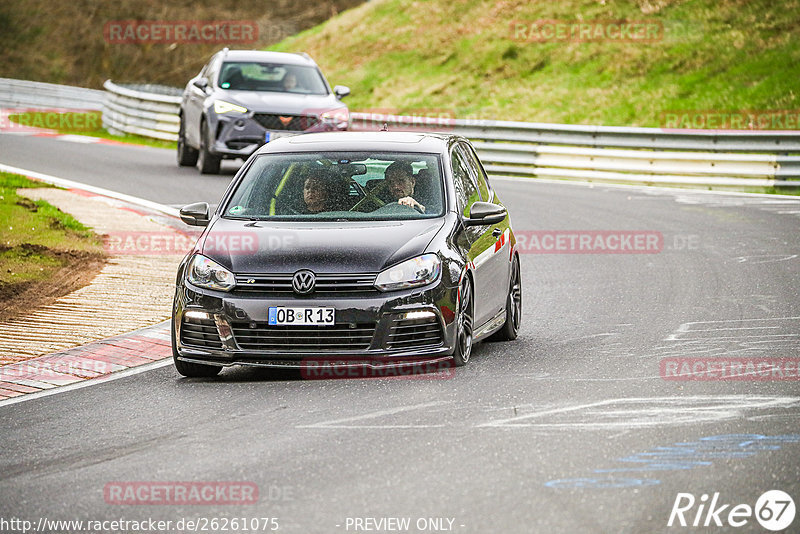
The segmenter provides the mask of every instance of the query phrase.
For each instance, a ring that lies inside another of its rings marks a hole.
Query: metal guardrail
[[[377,113],[352,112],[351,130],[379,130],[386,122],[390,130],[433,131],[455,132],[472,140],[489,174],[588,181],[725,188],[758,187],[800,187],[800,131],[761,132],[755,131],[672,130],[653,128],[637,128],[453,119],[425,119]],[[103,122],[105,128],[116,134],[130,133],[165,140],[176,140],[179,126],[180,89],[153,85],[118,85],[109,80],[104,83],[105,92],[48,84],[0,79],[0,103],[17,99],[22,106],[37,102],[43,107],[98,109],[99,95],[104,95]]]
[[[103,125],[110,133],[119,135],[132,134],[176,142],[179,129],[179,120],[178,113],[181,100],[180,90],[162,86],[120,86],[108,80],[103,84],[106,91],[106,98],[103,108]]]
[[[12,108],[27,109],[25,108],[101,110],[105,95],[103,91],[78,87],[4,78],[0,78],[0,105],[4,108]]]

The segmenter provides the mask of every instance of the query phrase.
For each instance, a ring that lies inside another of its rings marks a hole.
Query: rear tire
[[[489,339],[493,341],[510,341],[516,339],[521,325],[522,313],[522,289],[519,260],[517,255],[515,256],[512,264],[510,280],[506,306],[506,319],[501,329],[492,335]]]
[[[213,377],[219,374],[222,369],[220,366],[205,365],[182,361],[178,359],[177,345],[175,335],[174,322],[170,324],[171,332],[171,340],[173,360],[176,370],[185,377],[194,378]]]
[[[474,309],[472,295],[472,285],[468,276],[465,276],[459,289],[456,322],[456,336],[455,343],[456,347],[453,354],[454,366],[459,367],[464,366],[468,363],[471,356],[473,341]]]
[[[209,149],[209,135],[207,123],[204,120],[201,124],[199,159],[199,166],[201,174],[219,174],[221,165],[222,158],[211,153]]]
[[[180,124],[177,145],[177,161],[179,166],[186,166],[190,167],[196,165],[199,155],[198,151],[186,144],[185,135],[185,122],[182,113],[180,116]]]

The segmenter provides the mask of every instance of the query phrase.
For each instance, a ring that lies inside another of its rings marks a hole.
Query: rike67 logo
[[[715,492],[709,501],[709,494],[703,494],[698,501],[692,493],[678,493],[670,514],[667,526],[697,527],[722,526],[737,528],[747,525],[754,517],[761,527],[771,531],[782,531],[791,525],[795,517],[796,510],[794,500],[786,493],[779,490],[771,490],[762,494],[757,500],[753,508],[748,504],[731,505],[721,502],[719,492]]]

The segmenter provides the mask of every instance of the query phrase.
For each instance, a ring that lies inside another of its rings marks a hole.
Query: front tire
[[[201,174],[219,174],[221,165],[222,158],[211,153],[209,147],[209,135],[207,123],[204,120],[201,124],[199,159],[199,166]]]
[[[469,277],[465,276],[459,289],[458,296],[458,310],[456,318],[456,346],[453,356],[454,363],[456,367],[464,366],[468,363],[471,356],[473,341],[474,309],[472,294],[472,285]]]
[[[506,319],[501,329],[491,336],[489,340],[498,341],[510,341],[516,339],[521,325],[522,313],[522,287],[519,260],[518,256],[515,256],[512,265],[509,287],[506,306]]]
[[[177,145],[177,161],[179,166],[186,166],[190,167],[196,165],[198,160],[199,155],[198,151],[187,144],[185,137],[185,122],[184,117],[181,113],[180,118],[180,122]]]

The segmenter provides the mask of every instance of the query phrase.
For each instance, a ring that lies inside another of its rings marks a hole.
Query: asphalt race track
[[[701,499],[731,505],[717,517],[724,522],[736,504],[753,506],[767,489],[800,496],[800,383],[790,367],[727,380],[680,380],[669,370],[699,358],[781,361],[800,357],[800,199],[496,180],[492,182],[510,211],[515,232],[527,238],[521,266],[524,285],[524,324],[517,342],[478,344],[472,362],[446,379],[301,380],[296,374],[229,368],[217,379],[182,379],[171,365],[90,387],[0,407],[0,516],[28,519],[99,520],[122,519],[277,518],[281,532],[316,533],[391,531],[387,518],[410,518],[410,532],[516,533],[704,531],[666,526],[679,493],[691,493],[698,502],[684,516],[694,522]],[[208,177],[176,166],[172,150],[80,144],[50,139],[1,135],[0,162],[175,205],[204,200],[215,204],[236,168],[226,165],[224,176]],[[105,502],[106,484],[132,481],[218,481],[255,483],[259,489],[258,503],[239,505],[118,505]],[[533,237],[596,231],[660,234],[660,247],[647,253],[534,253]],[[765,532],[754,516],[738,532]]]

